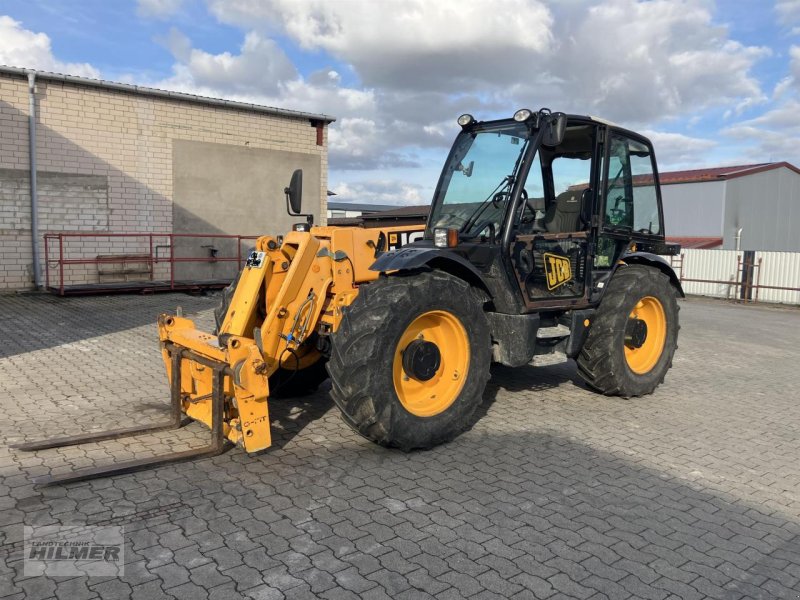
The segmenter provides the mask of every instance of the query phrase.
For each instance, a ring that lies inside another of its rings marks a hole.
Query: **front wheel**
[[[347,423],[361,435],[379,444],[403,449],[426,448],[451,440],[468,427],[480,402],[489,376],[490,356],[490,336],[480,294],[460,278],[438,271],[431,271],[385,277],[363,286],[353,304],[346,310],[339,328],[332,336],[332,350],[328,368],[332,382],[332,396]]]
[[[604,394],[631,397],[649,394],[661,383],[672,364],[679,328],[678,307],[675,290],[667,276],[656,268],[634,265],[620,267],[613,276],[597,310],[587,340],[577,359],[579,376],[591,387]]]

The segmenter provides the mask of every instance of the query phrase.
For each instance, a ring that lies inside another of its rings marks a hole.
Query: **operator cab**
[[[522,109],[511,119],[477,123],[469,114],[458,119],[463,131],[457,137],[438,184],[426,230],[427,240],[461,255],[484,272],[506,270],[491,267],[503,262],[510,266],[520,290],[522,313],[543,308],[574,308],[590,305],[620,258],[636,243],[646,250],[663,244],[663,226],[655,160],[649,139],[596,118]]]

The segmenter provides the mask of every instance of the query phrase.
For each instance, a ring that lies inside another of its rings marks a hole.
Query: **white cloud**
[[[749,148],[748,157],[757,162],[770,161],[788,161],[794,164],[800,164],[800,148],[797,142],[800,137],[800,100],[793,96],[776,107],[755,118],[743,121],[725,129],[722,133],[733,139],[745,143]]]
[[[378,1],[308,0],[209,0],[210,8],[219,20],[248,28],[259,26],[284,32],[305,49],[325,51],[352,65],[367,86],[378,86],[395,89],[438,89],[451,91],[475,86],[479,83],[507,83],[519,74],[520,66],[545,53],[552,44],[550,10],[539,0],[495,0],[491,2],[466,2],[462,0],[386,0]]]
[[[0,16],[0,64],[12,66],[64,73],[93,78],[100,78],[100,72],[89,63],[70,63],[61,61],[55,58],[52,51],[50,37],[43,33],[36,33],[24,28],[21,23],[8,16]]]
[[[173,77],[158,84],[175,89],[335,115],[339,119],[330,130],[330,160],[333,170],[407,167],[423,163],[415,153],[427,148],[448,146],[457,130],[452,122],[459,113],[469,112],[483,119],[509,115],[522,106],[595,114],[635,128],[646,127],[662,132],[666,126],[705,114],[726,113],[732,120],[769,101],[753,71],[756,63],[771,52],[767,48],[745,45],[731,38],[728,29],[716,21],[711,0],[575,0],[546,3],[542,0],[496,0],[492,2],[405,0],[208,0],[211,12],[221,21],[248,31],[239,53],[213,54],[193,47],[186,38],[175,32],[166,40],[176,59]],[[692,163],[713,149],[709,140],[661,133],[662,157],[675,164]],[[318,56],[328,56],[337,67],[299,74],[274,39],[281,37]],[[785,93],[786,84],[772,90],[773,97]]]
[[[137,15],[144,17],[154,17],[160,19],[165,19],[177,13],[182,7],[184,0],[137,0]]]
[[[800,81],[800,46],[793,45],[790,49],[790,68],[791,74],[795,81],[796,82]]]
[[[588,8],[577,6],[556,16],[556,39],[561,41],[552,58],[547,79],[540,83],[520,83],[516,96],[520,98],[543,92],[549,104],[565,104],[567,110],[592,113],[633,126],[699,112],[712,106],[737,107],[740,112],[747,105],[764,101],[765,97],[751,70],[758,60],[769,54],[769,49],[743,45],[728,38],[728,30],[715,24],[707,2],[700,0],[638,2],[634,0],[611,0]]]
[[[278,94],[282,83],[297,76],[294,66],[278,45],[273,40],[264,38],[255,32],[247,33],[238,55],[227,52],[213,54],[191,47],[190,41],[174,29],[168,40],[169,46],[178,61],[174,67],[174,76],[162,83],[170,88],[197,91],[214,94],[223,91],[228,95],[235,94],[256,94],[260,96],[273,96]]]
[[[405,108],[417,114],[412,121],[422,128],[431,124],[426,115],[444,104],[422,104],[434,93],[455,96],[470,93],[483,99],[473,104],[470,112],[500,104],[507,113],[524,104],[598,114],[635,125],[694,112],[713,106],[729,106],[734,115],[767,100],[751,70],[754,64],[770,52],[766,48],[747,46],[730,39],[726,28],[715,24],[709,0],[610,0],[601,4],[588,0],[544,4],[541,0],[499,0],[492,2],[393,0],[385,2],[329,0],[209,0],[211,11],[223,22],[285,34],[305,49],[322,50],[350,66],[366,86],[380,96],[406,95]]]
[[[773,101],[781,101],[794,90],[800,80],[800,46],[792,45],[789,50],[789,75],[781,79],[774,87],[772,97]]]
[[[381,180],[339,183],[332,189],[336,194],[333,201],[384,204],[411,205],[425,205],[430,203],[430,198],[425,194],[423,186],[402,181],[385,179]]]
[[[328,68],[314,72],[305,78],[299,75],[281,48],[272,40],[256,32],[248,32],[238,53],[213,54],[194,47],[185,35],[174,28],[160,41],[176,58],[171,78],[149,83],[157,87],[282,107],[309,112],[322,112],[336,116],[338,120],[331,128],[329,137],[330,161],[333,168],[362,170],[383,167],[402,167],[417,166],[414,158],[396,149],[409,145],[449,145],[452,136],[438,120],[447,115],[451,131],[453,114],[470,100],[466,98],[454,99],[443,93],[399,93],[377,95],[374,90],[343,86],[338,71]],[[419,126],[419,109],[423,104],[429,107],[426,126]]]
[[[646,129],[640,132],[649,138],[653,143],[660,170],[687,168],[692,168],[708,162],[707,158],[709,153],[719,144],[713,140],[693,137],[677,133],[650,130]]]
[[[775,10],[778,15],[778,19],[781,24],[788,26],[800,22],[800,0],[777,0],[775,4]],[[795,34],[795,29],[791,31]]]

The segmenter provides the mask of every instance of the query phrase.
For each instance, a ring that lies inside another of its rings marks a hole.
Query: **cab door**
[[[568,307],[586,303],[588,281],[587,270],[592,212],[599,169],[598,125],[588,122],[569,123],[563,143],[553,148],[542,146],[536,153],[525,183],[525,201],[516,215],[516,232],[511,249],[511,258],[516,278],[528,309],[547,307]]]
[[[660,192],[656,177],[655,160],[650,142],[611,129],[608,136],[606,165],[602,177],[602,210],[598,210],[602,222],[594,260],[596,279],[600,279],[604,271],[609,274],[622,254],[632,243],[650,244],[664,241],[664,236]]]

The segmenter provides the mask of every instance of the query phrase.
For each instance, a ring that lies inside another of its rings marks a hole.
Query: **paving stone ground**
[[[596,395],[577,382],[574,363],[542,368],[494,369],[476,425],[454,442],[429,451],[406,454],[377,447],[357,436],[341,421],[324,388],[310,398],[270,402],[274,447],[253,457],[236,448],[214,458],[83,483],[39,489],[30,484],[29,476],[204,445],[208,431],[195,422],[182,429],[83,447],[24,453],[7,448],[12,442],[164,420],[168,410],[168,389],[156,340],[155,315],[178,305],[208,329],[216,298],[172,295],[66,298],[32,295],[0,298],[0,599],[176,598],[401,598],[687,598],[799,598],[800,590],[800,309],[736,305],[696,298],[682,302],[680,347],[666,382],[651,396],[630,401]],[[122,525],[125,529],[125,575],[121,578],[51,578],[22,576],[22,525]]]

